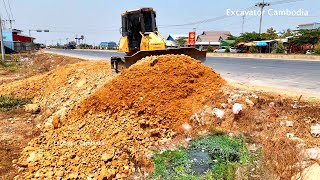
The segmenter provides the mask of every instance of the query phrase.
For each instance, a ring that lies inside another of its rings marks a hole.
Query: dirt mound
[[[0,65],[0,85],[6,83],[26,78],[53,70],[53,69],[70,64],[78,63],[84,61],[84,60],[76,58],[57,55],[52,54],[40,53],[36,53],[34,54],[12,55],[12,60],[8,62],[4,65]]]
[[[41,109],[41,116],[38,117],[39,120],[43,120],[51,116],[53,113],[62,116],[68,107],[86,97],[104,84],[112,76],[109,64],[107,62],[99,61],[93,62],[84,62],[75,64],[71,64],[57,68],[47,73],[30,77],[26,79],[17,81],[11,83],[0,85],[0,95],[9,95],[19,97],[32,98],[34,103],[39,105]]]
[[[38,138],[30,142],[23,152],[18,164],[23,167],[27,167],[25,177],[45,178],[60,177],[85,179],[86,178],[124,178],[131,174],[146,172],[151,163],[148,159],[151,151],[168,142],[177,135],[183,123],[189,122],[192,114],[204,105],[207,101],[222,94],[221,89],[225,82],[221,77],[210,68],[187,56],[168,55],[162,56],[145,58],[129,69],[113,79],[90,97],[82,101],[81,105],[72,109],[63,120],[54,121],[56,129],[48,131]]]
[[[85,61],[82,59],[72,57],[56,55],[52,54],[43,53],[39,53],[31,56],[32,61],[25,61],[24,67],[29,69],[32,68],[34,73],[42,73],[47,72],[59,67],[64,66],[68,64],[73,64]]]
[[[193,112],[197,111],[202,104],[213,94],[218,91],[224,82],[222,78],[210,68],[203,65],[199,62],[186,56],[162,56],[158,57],[153,57],[145,59],[133,66],[130,70],[125,72],[119,77],[114,80],[85,101],[81,110],[86,111],[89,109],[93,111],[98,112],[111,110],[113,115],[118,116],[118,112],[129,110],[130,115],[144,119],[151,122],[156,122],[161,121],[162,125],[166,124],[173,128],[176,123],[179,125],[191,116]]]

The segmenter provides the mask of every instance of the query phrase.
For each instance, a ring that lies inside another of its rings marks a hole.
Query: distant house
[[[23,31],[22,30],[14,29],[3,30],[4,45],[7,53],[10,53],[16,51],[24,51],[33,50],[34,46],[33,42],[35,38],[27,36],[22,34]]]
[[[308,30],[312,29],[315,29],[320,28],[320,23],[314,22],[315,23],[303,24],[298,25],[298,29],[310,29]]]
[[[101,42],[99,46],[100,46],[100,49],[117,49],[117,43],[110,41],[112,42]]]
[[[181,38],[185,38],[186,40],[188,39],[188,35],[169,35],[167,39],[166,40],[166,46],[169,47],[177,47],[180,45],[176,43],[176,40]]]
[[[196,44],[197,47],[204,47],[211,46],[216,47],[216,48],[220,46],[222,41],[226,40],[231,34],[229,31],[204,31],[202,34],[197,37]]]

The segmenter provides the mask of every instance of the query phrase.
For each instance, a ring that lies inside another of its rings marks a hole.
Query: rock
[[[201,121],[198,114],[199,113],[195,113],[195,114],[191,116],[190,120],[197,123],[201,123]]]
[[[182,127],[185,132],[188,132],[192,130],[192,126],[187,123],[184,123],[183,125],[182,123]]]
[[[239,114],[240,112],[243,108],[241,104],[237,103],[236,102],[233,106],[232,110],[234,114]]]
[[[293,127],[294,122],[292,121],[286,121],[286,123],[285,123],[287,127]]]
[[[255,144],[249,144],[248,146],[248,150],[251,152],[256,152],[260,147]]]
[[[81,87],[87,83],[88,82],[84,79],[80,80],[79,80],[76,85],[76,87],[79,87],[77,88]]]
[[[35,114],[40,112],[40,106],[37,104],[26,104],[28,105],[24,105],[24,110],[29,113],[34,113]]]
[[[115,177],[116,173],[117,172],[113,169],[110,169],[102,168],[100,172],[99,180],[100,179],[106,179],[104,178],[109,179],[113,179]]]
[[[57,116],[53,117],[52,124],[55,130],[56,129],[60,127],[60,115],[55,115]]]
[[[228,101],[229,102],[231,103],[232,102],[236,100],[243,95],[237,94],[232,94],[234,95],[230,95]]]
[[[228,106],[229,105],[225,103],[221,103],[221,107],[224,109],[226,109]]]
[[[13,161],[12,159],[12,164],[16,164],[17,162],[17,160],[15,158]]]
[[[270,102],[269,105],[270,108],[272,108],[276,105],[275,104],[274,102]]]
[[[68,175],[68,179],[77,179],[78,177],[78,173],[72,173]]]
[[[222,119],[225,113],[223,110],[216,108],[214,108],[212,112],[214,113],[212,114],[221,119]]]
[[[306,149],[304,152],[306,158],[314,160],[320,160],[320,148],[308,148],[310,149]]]
[[[316,138],[320,138],[320,124],[315,124],[317,125],[311,126],[311,135]]]
[[[299,173],[292,177],[291,180],[315,180],[319,179],[320,175],[320,165],[316,163],[311,166],[305,169],[304,169],[302,173]]]
[[[287,138],[292,139],[294,137],[294,133],[287,133],[286,136]]]
[[[114,152],[115,154],[114,150],[111,150],[107,152],[102,155],[101,159],[106,162],[112,160],[113,156],[114,158]]]
[[[245,101],[247,105],[250,105],[248,106],[253,107],[254,105],[254,101],[253,103],[250,99],[246,99]]]
[[[152,136],[158,136],[160,134],[161,130],[158,128],[156,129],[152,129],[149,131]]]
[[[59,170],[55,172],[55,176],[59,177],[63,177],[64,173],[64,171],[60,170]]]
[[[28,158],[27,157],[27,162],[36,162],[38,160],[38,156],[36,152],[34,151],[31,153],[30,154]]]

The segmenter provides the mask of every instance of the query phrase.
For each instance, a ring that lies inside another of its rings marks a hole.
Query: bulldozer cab
[[[140,32],[144,34],[150,32],[155,32],[157,31],[156,20],[156,15],[155,11],[151,8],[142,8],[142,9],[130,11],[126,11],[122,16],[122,36],[124,37],[128,37],[128,44],[129,50],[130,52],[134,52],[139,51],[142,37],[140,33]]]

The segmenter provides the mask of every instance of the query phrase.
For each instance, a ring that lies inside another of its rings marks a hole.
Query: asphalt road
[[[285,60],[257,59],[235,58],[212,57],[208,57],[204,64],[213,68],[213,69],[221,74],[224,79],[238,83],[251,86],[260,86],[281,89],[287,91],[314,94],[320,95],[320,61],[315,61]],[[95,60],[96,59],[110,59],[111,56],[123,56],[123,53],[103,51],[79,50],[62,50],[52,49],[47,51],[65,55]]]

